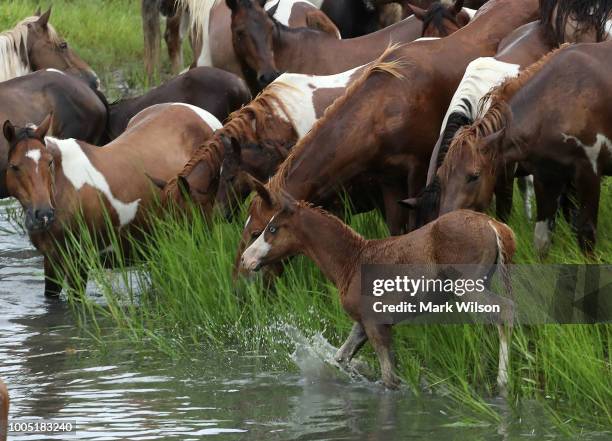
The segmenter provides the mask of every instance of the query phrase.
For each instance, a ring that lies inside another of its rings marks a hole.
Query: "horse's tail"
[[[514,255],[516,251],[516,244],[515,235],[512,229],[505,224],[494,220],[490,220],[489,224],[495,234],[497,246],[497,264],[507,297],[512,298],[512,286],[509,267],[512,263]]]
[[[306,15],[306,24],[308,28],[319,30],[335,37],[339,39],[341,38],[340,32],[337,27],[326,14],[319,10],[309,11]]]

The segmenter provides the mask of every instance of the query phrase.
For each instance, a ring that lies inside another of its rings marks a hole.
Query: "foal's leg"
[[[49,257],[45,256],[44,259],[44,268],[45,284],[44,295],[47,297],[57,297],[60,295],[62,288],[62,277],[61,275],[52,261]]]
[[[363,323],[368,339],[373,346],[379,360],[383,382],[385,386],[391,389],[397,389],[401,382],[395,371],[394,359],[391,347],[392,334],[390,325],[367,323]]]
[[[361,323],[355,322],[351,331],[351,332],[345,342],[337,352],[335,356],[336,361],[341,364],[350,362],[367,340],[367,335]]]
[[[600,179],[595,172],[590,163],[586,164],[581,164],[576,166],[575,181],[579,211],[576,226],[580,249],[588,255],[592,255],[595,243],[600,191]]]
[[[498,369],[497,384],[499,391],[502,396],[507,397],[508,372],[509,370],[509,348],[512,332],[512,326],[506,326],[502,323],[497,325],[499,336],[499,352]]]
[[[536,176],[534,180],[534,187],[536,198],[537,215],[534,236],[534,245],[540,257],[546,256],[551,243],[551,235],[554,225],[559,203],[559,199],[563,186],[561,182],[557,180],[544,180],[540,179]]]

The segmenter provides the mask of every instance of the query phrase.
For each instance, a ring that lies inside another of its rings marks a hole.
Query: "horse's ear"
[[[500,145],[505,135],[505,126],[503,128],[497,131],[482,138],[481,150],[488,152],[497,149]]]
[[[281,190],[279,199],[281,204],[281,208],[283,212],[291,214],[294,213],[297,207],[297,202],[290,194],[283,190]]]
[[[451,8],[451,12],[455,15],[459,14],[462,11],[464,3],[464,0],[456,0],[452,9]]]
[[[34,133],[34,137],[42,141],[49,131],[52,125],[53,119],[53,113],[50,113],[40,124],[36,129]]]
[[[231,137],[231,150],[233,154],[237,159],[241,159],[241,146],[239,142],[235,137]]]
[[[44,14],[40,16],[36,23],[42,28],[46,28],[48,24],[51,13],[52,8],[50,6],[49,8]]]
[[[405,3],[405,7],[407,12],[412,12],[416,18],[422,21],[425,19],[426,14],[426,10],[423,9],[409,3]]]
[[[15,140],[16,136],[16,132],[15,127],[11,122],[10,120],[6,120],[3,125],[3,132],[4,136],[9,143],[9,145],[12,145]]]
[[[257,0],[257,1],[262,8],[264,8],[265,4],[266,4],[267,0]]]
[[[409,199],[399,200],[398,202],[399,204],[404,206],[410,209],[416,209],[420,206],[420,202],[419,198],[407,198]]]
[[[41,13],[41,8],[39,5],[34,14],[34,16],[40,17]]]
[[[274,208],[274,201],[270,193],[263,183],[248,173],[244,172],[247,177],[247,181],[252,189],[258,194],[266,205],[270,208]]]
[[[161,179],[156,178],[151,176],[147,173],[145,172],[146,177],[158,188],[161,190],[162,190],[166,187],[167,183],[167,182]]]
[[[225,0],[226,4],[229,9],[233,11],[236,9],[237,5],[237,0]]]
[[[178,188],[181,193],[182,194],[187,195],[191,194],[190,185],[185,176],[179,175],[177,178],[177,184]]]

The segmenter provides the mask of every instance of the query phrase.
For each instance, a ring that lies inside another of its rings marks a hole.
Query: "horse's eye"
[[[251,237],[253,240],[258,238],[261,234],[261,231],[254,231],[253,233],[252,231]]]
[[[9,167],[12,171],[17,172],[19,171],[19,167],[17,165],[13,164],[9,164]]]
[[[468,183],[474,182],[478,180],[480,176],[480,174],[478,173],[471,173],[473,174],[469,174],[466,179]]]
[[[277,232],[277,228],[274,226],[270,226],[269,225],[268,230],[271,234],[275,234]]]
[[[60,49],[64,50],[68,48],[68,46],[67,42],[61,42],[59,45]]]

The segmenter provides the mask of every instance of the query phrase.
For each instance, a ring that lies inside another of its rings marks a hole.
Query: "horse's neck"
[[[118,137],[126,128],[129,122],[129,120],[144,108],[139,102],[139,96],[134,98],[128,98],[109,105],[108,124],[107,122],[108,131],[112,139]]]
[[[346,283],[357,266],[363,249],[368,242],[338,219],[313,207],[300,207],[294,227],[301,244],[303,254],[312,259],[326,276],[339,288]]]

